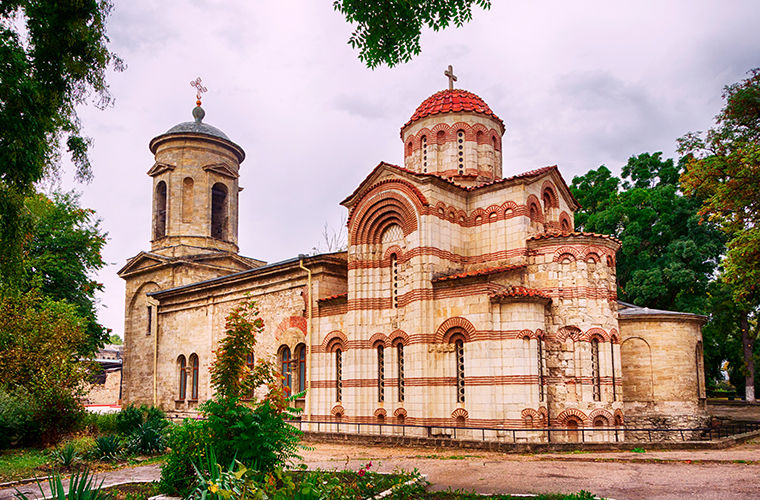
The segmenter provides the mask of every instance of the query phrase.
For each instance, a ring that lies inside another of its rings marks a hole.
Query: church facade
[[[620,242],[611,236],[574,231],[574,213],[579,207],[556,165],[504,177],[501,146],[505,125],[481,98],[468,91],[450,88],[426,98],[401,129],[405,165],[379,164],[342,203],[348,211],[348,251],[294,258],[269,264],[237,254],[239,178],[245,151],[219,130],[205,123],[201,104],[193,110],[194,121],[180,124],[149,142],[156,161],[147,174],[153,178],[152,248],[133,257],[118,273],[126,282],[124,402],[153,403],[179,415],[191,413],[211,395],[209,368],[229,310],[248,296],[256,300],[266,327],[249,361],[265,358],[279,365],[285,385],[295,393],[305,390],[302,420],[521,429],[525,439],[543,439],[544,434],[528,429],[555,428],[664,426],[697,427],[706,421],[701,334],[702,316],[634,307],[617,301],[615,264]]]

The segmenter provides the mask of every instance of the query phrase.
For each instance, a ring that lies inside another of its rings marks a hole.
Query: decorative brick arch
[[[620,342],[620,336],[618,331],[614,328],[613,327],[610,331],[610,341],[615,344],[619,344]]]
[[[581,330],[577,326],[571,325],[561,327],[558,331],[557,338],[561,342],[563,342],[569,338],[574,341],[580,340],[582,334]]]
[[[600,263],[601,262],[601,258],[598,253],[592,250],[589,250],[585,252],[584,256],[584,260],[587,261],[592,260],[596,263]]]
[[[485,210],[481,208],[476,208],[470,215],[471,225],[479,225],[487,222],[488,218]],[[480,220],[477,218],[480,217]]]
[[[456,408],[451,414],[451,418],[456,420],[458,418],[462,418],[467,419],[469,416],[468,411],[463,408]]]
[[[501,212],[504,218],[507,218],[508,216],[507,212],[511,210],[513,212],[519,209],[518,205],[515,202],[510,200],[505,202],[501,205]]]
[[[398,329],[388,335],[389,343],[394,346],[400,343],[404,345],[408,345],[410,341],[408,334],[402,330]]]
[[[594,410],[590,413],[588,418],[592,425],[593,425],[595,421],[599,416],[605,419],[607,423],[605,426],[608,426],[612,424],[614,420],[613,414],[608,411],[609,410],[599,408]]]
[[[614,412],[614,422],[616,426],[619,425],[624,425],[625,423],[624,415],[621,409],[616,409]]]
[[[569,246],[562,246],[555,251],[553,259],[553,262],[560,262],[566,257],[571,257],[574,262],[579,259],[581,254],[577,248]]]
[[[437,329],[435,335],[435,343],[448,343],[452,333],[461,333],[468,343],[476,331],[476,330],[472,323],[466,319],[461,317],[455,317],[445,320]]]
[[[436,144],[444,144],[446,136],[450,128],[449,124],[443,123],[437,123],[431,130],[431,134],[434,134],[436,138]],[[443,133],[443,142],[439,142],[439,138],[441,137],[441,133]]]
[[[403,408],[398,408],[394,411],[393,416],[397,418],[400,417],[406,418],[407,414],[407,411]]]
[[[345,416],[345,411],[343,406],[339,404],[332,407],[331,411],[331,415],[338,418],[343,418],[341,417]]]
[[[615,261],[614,256],[608,255],[607,254],[606,259],[607,266],[614,269],[615,267]]]
[[[430,206],[428,200],[416,186],[407,180],[396,178],[391,178],[380,181],[365,189],[361,193],[357,198],[355,205],[350,211],[348,219],[348,224],[350,225],[355,212],[361,201],[368,197],[387,190],[395,190],[408,196],[419,212],[424,207]]]
[[[387,337],[382,333],[379,332],[372,335],[369,340],[369,344],[374,348],[376,348],[381,345],[384,347],[388,347],[389,343]]]
[[[351,244],[363,244],[380,243],[382,235],[386,228],[394,224],[399,224],[405,236],[418,229],[418,212],[406,196],[396,191],[385,191],[365,201],[354,218],[349,224],[349,231]]]
[[[335,352],[336,349],[339,348],[343,351],[347,351],[348,341],[346,335],[342,332],[336,330],[327,334],[324,339],[321,345],[322,349],[326,352]]]
[[[546,407],[543,406],[538,408],[538,413],[540,417],[541,425],[546,426],[548,426],[548,411]]]
[[[487,144],[490,140],[490,133],[489,135],[490,130],[486,126],[481,123],[478,123],[472,126],[472,131],[478,144]]]
[[[279,340],[285,331],[291,328],[295,328],[301,331],[305,336],[307,331],[307,321],[305,317],[299,316],[290,316],[281,321],[277,327],[275,333],[275,339]]]
[[[501,151],[501,135],[494,130],[492,128],[491,139],[491,140],[493,144],[496,151]]]
[[[569,408],[557,415],[556,420],[559,423],[563,425],[570,419],[574,417],[580,420],[582,425],[587,425],[588,419],[586,415],[582,411],[575,408]]]
[[[394,245],[385,250],[383,257],[383,261],[389,265],[390,265],[390,261],[391,255],[395,254],[398,262],[402,261],[403,252],[400,246]]]
[[[527,213],[530,219],[536,222],[544,223],[544,218],[543,211],[541,208],[542,205],[540,201],[535,195],[532,194],[528,196],[526,204],[527,208],[528,208]]]
[[[599,339],[603,342],[609,341],[609,336],[605,330],[601,328],[596,327],[588,329],[581,337],[580,340],[587,341],[591,341],[595,338]]]
[[[475,141],[475,135],[473,131],[471,126],[467,123],[463,122],[457,122],[452,124],[450,130],[452,133],[452,137],[455,138],[459,130],[462,130],[464,133],[464,141]]]
[[[570,217],[568,213],[562,210],[559,217],[560,228],[561,232],[565,233],[569,233],[573,231],[573,226]]]
[[[381,417],[385,418],[387,415],[387,413],[385,409],[383,408],[377,408],[374,412],[374,416],[377,417]]]
[[[521,416],[524,424],[528,424],[527,419],[530,418],[530,426],[535,427],[540,423],[541,417],[538,411],[531,408],[527,408],[521,411]]]
[[[542,185],[541,189],[542,201],[544,201],[545,195],[549,202],[548,206],[545,208],[559,208],[559,202],[554,183],[548,180],[545,180]]]

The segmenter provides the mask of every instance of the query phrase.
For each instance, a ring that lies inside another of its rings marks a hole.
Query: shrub
[[[29,395],[22,387],[11,393],[0,387],[0,449],[27,444],[33,441],[35,436],[39,434],[39,425],[34,419],[36,408]]]
[[[92,450],[95,446],[95,438],[88,436],[80,436],[67,441],[74,446],[76,453],[81,456],[86,456],[90,454]]]
[[[74,444],[70,442],[50,452],[54,462],[65,468],[70,468],[79,459],[79,455]]]
[[[209,433],[204,421],[187,419],[182,424],[172,428],[169,433],[167,443],[171,450],[161,471],[160,491],[171,494],[178,493],[185,498],[190,491],[194,476],[193,461],[198,460],[205,455],[207,447],[211,444]]]
[[[115,418],[116,428],[119,434],[124,435],[130,434],[140,425],[144,422],[144,414],[143,409],[133,404],[131,404],[117,413]]]
[[[95,445],[91,452],[93,458],[104,460],[114,460],[120,457],[122,452],[120,439],[115,435],[107,435],[95,439]]]
[[[163,420],[149,420],[144,423],[139,425],[132,433],[127,440],[127,449],[133,453],[144,454],[151,454],[158,453],[164,450],[166,446],[166,439],[164,433],[165,425]]]
[[[54,500],[107,500],[108,496],[101,491],[103,480],[96,486],[94,483],[95,476],[86,469],[84,471],[75,473],[70,477],[68,492],[64,488],[62,479],[60,473],[55,472],[49,477],[48,481],[50,488],[50,493],[46,494],[40,481],[36,481],[40,490],[41,498],[46,498]],[[17,489],[15,495],[18,499],[25,500],[29,500],[29,497]]]

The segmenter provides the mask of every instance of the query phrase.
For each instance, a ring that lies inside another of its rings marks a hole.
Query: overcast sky
[[[89,185],[63,184],[82,192],[83,204],[97,211],[110,238],[103,255],[109,264],[98,276],[107,289],[101,296],[100,321],[122,336],[125,286],[116,273],[129,257],[149,248],[151,181],[146,172],[154,163],[147,142],[177,123],[190,120],[196,94],[188,82],[200,75],[209,92],[204,96],[205,122],[220,128],[248,154],[241,167],[240,254],[273,262],[308,252],[320,242],[323,224],[337,228],[345,209],[337,205],[380,161],[403,164],[399,129],[425,98],[448,85],[442,71],[451,63],[459,79],[456,85],[480,95],[506,124],[503,153],[504,176],[556,163],[567,181],[603,164],[617,172],[630,155],[659,151],[673,157],[676,139],[688,131],[708,129],[722,104],[720,93],[725,84],[741,80],[749,69],[760,65],[760,7],[757,1],[495,1],[491,11],[476,11],[472,22],[463,28],[423,34],[421,55],[405,66],[367,70],[347,43],[352,28],[332,8],[332,0],[229,1],[177,1],[117,0],[108,26],[112,49],[124,59],[129,69],[108,77],[117,104],[104,112],[88,106],[79,111],[86,133],[93,138],[94,179]]]

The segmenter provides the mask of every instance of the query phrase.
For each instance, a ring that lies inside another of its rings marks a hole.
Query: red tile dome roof
[[[424,100],[416,110],[410,119],[402,128],[402,130],[415,121],[428,116],[442,113],[455,112],[474,112],[484,114],[493,118],[501,124],[503,129],[503,121],[496,115],[492,111],[482,98],[471,92],[460,89],[452,89],[450,90],[443,90],[436,93]]]

